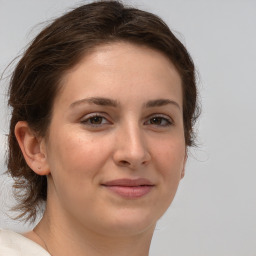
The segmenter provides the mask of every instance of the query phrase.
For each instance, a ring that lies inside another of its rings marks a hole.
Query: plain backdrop
[[[200,90],[202,107],[202,113],[198,127],[198,148],[190,150],[185,177],[181,183],[175,199],[168,211],[159,222],[153,238],[150,255],[159,256],[256,256],[256,148],[256,0],[250,0],[147,0],[124,1],[124,2],[155,13],[162,17],[188,49],[194,60],[199,74],[198,85]],[[73,7],[88,1],[56,0],[0,0],[0,73],[18,55],[43,26],[41,22],[54,18]],[[0,227],[11,229],[22,232],[32,227],[10,219],[8,209],[13,203],[11,192],[11,180],[3,175],[0,179]],[[6,134],[8,133],[8,112],[6,104],[6,90],[8,83],[8,79],[2,79],[0,90],[0,174],[5,171]],[[4,74],[9,75],[10,70]]]

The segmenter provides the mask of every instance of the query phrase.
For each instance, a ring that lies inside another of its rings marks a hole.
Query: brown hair
[[[32,42],[18,63],[11,77],[9,92],[9,104],[12,109],[9,134],[8,171],[15,180],[16,196],[19,202],[16,208],[22,212],[18,217],[33,221],[36,217],[38,206],[47,199],[47,176],[40,176],[34,173],[27,165],[15,137],[14,130],[17,121],[26,121],[33,130],[40,136],[45,136],[51,117],[51,112],[54,100],[59,88],[59,83],[64,73],[78,63],[87,52],[101,44],[119,41],[124,41],[146,46],[158,50],[166,55],[176,67],[182,79],[183,85],[183,107],[184,133],[186,145],[190,146],[194,144],[193,126],[198,115],[197,94],[194,65],[187,51],[180,41],[176,38],[165,23],[157,16],[147,12],[130,7],[126,7],[118,1],[99,1],[81,6],[69,12],[57,19],[43,30]]]

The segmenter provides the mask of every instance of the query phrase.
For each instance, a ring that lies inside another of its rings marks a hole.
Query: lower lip
[[[105,186],[106,188],[115,193],[121,196],[122,197],[130,199],[134,199],[142,197],[149,193],[152,190],[153,186],[134,186],[136,187],[128,186]]]

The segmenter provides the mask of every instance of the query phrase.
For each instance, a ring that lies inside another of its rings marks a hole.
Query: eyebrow
[[[117,101],[112,99],[101,97],[88,97],[90,98],[86,98],[73,102],[70,106],[71,109],[80,105],[87,104],[103,106],[117,107],[121,104]],[[144,104],[144,107],[148,108],[155,107],[159,107],[171,104],[181,109],[181,108],[178,103],[172,100],[168,99],[157,99],[155,100],[151,100]]]
[[[86,98],[73,102],[70,106],[71,108],[76,107],[83,104],[93,104],[95,105],[106,106],[116,107],[120,104],[116,101],[111,99],[100,97],[89,97],[91,98]]]
[[[181,108],[178,103],[172,100],[166,99],[158,99],[156,100],[152,100],[148,101],[145,105],[146,108],[154,107],[158,107],[162,106],[169,105],[169,104],[174,105],[180,109],[181,109]]]

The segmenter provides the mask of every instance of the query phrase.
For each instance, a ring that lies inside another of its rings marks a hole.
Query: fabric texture
[[[0,256],[51,256],[48,252],[39,245],[31,240],[23,236],[22,235],[9,230],[4,230],[0,229]]]

